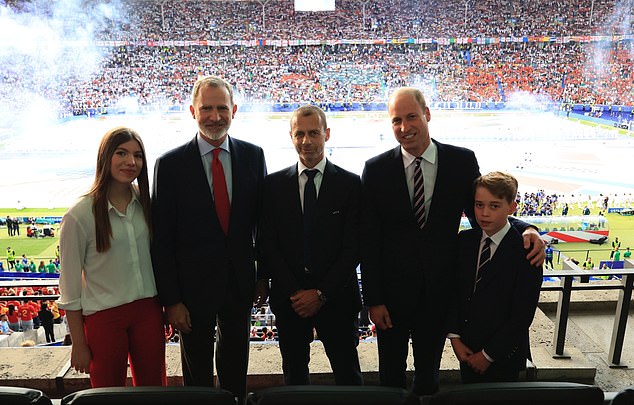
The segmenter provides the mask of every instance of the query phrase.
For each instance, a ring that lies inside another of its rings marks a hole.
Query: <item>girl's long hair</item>
[[[129,141],[135,141],[141,146],[143,166],[137,180],[140,202],[142,206],[146,223],[151,237],[152,233],[151,220],[151,209],[146,152],[142,140],[137,132],[127,127],[117,127],[108,131],[102,139],[98,152],[95,179],[90,191],[85,195],[93,197],[93,204],[92,209],[95,220],[96,234],[96,248],[98,252],[107,252],[111,245],[112,230],[108,212],[108,194],[112,179],[111,172],[111,160],[116,150],[120,145]]]

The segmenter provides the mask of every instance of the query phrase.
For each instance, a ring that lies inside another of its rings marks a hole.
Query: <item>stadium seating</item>
[[[21,405],[52,405],[52,402],[42,391],[34,389],[18,387],[10,387],[4,386],[0,388],[0,404]]]
[[[340,405],[418,405],[420,402],[417,396],[406,390],[397,388],[374,386],[341,386],[319,385],[311,385],[307,386],[287,386],[275,387],[248,394],[247,405],[331,405],[335,404]]]
[[[462,385],[447,391],[440,392],[431,397],[429,405],[504,405],[508,404],[521,405],[603,405],[604,396],[602,391],[598,386],[564,382],[519,382],[515,383],[487,383]]]
[[[229,391],[217,388],[172,386],[168,387],[117,387],[85,389],[65,396],[61,401],[61,405],[103,405],[120,404],[143,405],[178,405],[182,404],[195,405],[199,404],[216,405],[236,405],[236,400]]]

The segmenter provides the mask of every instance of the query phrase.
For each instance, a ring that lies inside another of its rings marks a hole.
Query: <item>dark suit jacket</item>
[[[225,236],[218,221],[211,192],[201,159],[196,138],[189,142],[164,154],[156,161],[152,197],[153,235],[152,253],[155,276],[160,299],[163,305],[168,306],[181,302],[185,303],[190,311],[197,310],[216,312],[226,292],[229,281],[238,285],[240,296],[247,300],[252,300],[255,282],[255,257],[254,238],[261,200],[261,190],[267,167],[261,147],[229,137],[232,168],[232,196],[229,233]]]
[[[443,307],[446,303],[454,281],[449,273],[448,260],[453,254],[461,216],[464,210],[471,218],[473,211],[473,197],[472,182],[480,174],[475,154],[470,150],[434,141],[438,149],[438,167],[431,205],[427,215],[424,230],[419,229],[413,212],[406,181],[400,146],[375,157],[366,162],[362,178],[362,255],[361,266],[364,303],[369,306],[383,304],[387,306],[393,319],[415,322],[421,312],[420,304],[427,304],[425,314],[427,321],[439,327],[444,322],[445,314]]]
[[[474,291],[477,264],[482,231],[473,229],[459,233],[457,266],[458,272],[455,304],[457,309],[451,311],[449,331],[460,335],[463,342],[475,352],[484,349],[487,354],[494,359],[494,366],[516,371],[524,369],[526,360],[529,356],[529,329],[538,303],[543,274],[542,269],[531,266],[526,257],[521,234],[512,227],[501,242],[491,260],[482,269],[482,276]]]
[[[258,244],[261,251],[261,258],[258,262],[258,278],[271,278],[270,303],[273,311],[288,309],[291,295],[299,289],[319,289],[328,299],[326,306],[342,305],[341,309],[359,312],[361,305],[356,269],[359,261],[358,245],[360,180],[358,175],[349,172],[327,161],[316,203],[313,230],[314,249],[313,258],[314,263],[310,275],[305,275],[303,251],[303,217],[298,184],[297,164],[270,175],[265,178],[263,219]]]

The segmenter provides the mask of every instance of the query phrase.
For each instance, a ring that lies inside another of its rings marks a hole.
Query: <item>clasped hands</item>
[[[452,347],[457,358],[462,363],[466,363],[476,374],[484,374],[491,364],[491,363],[484,355],[482,351],[475,353],[467,346],[462,342],[460,338],[455,337],[450,339]]]
[[[308,318],[316,315],[319,311],[323,303],[320,299],[317,289],[304,290],[300,289],[293,294],[290,298],[292,308],[299,317],[304,318]]]

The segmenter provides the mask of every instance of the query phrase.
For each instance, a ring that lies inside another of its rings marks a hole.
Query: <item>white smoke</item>
[[[98,70],[103,57],[102,50],[95,45],[96,36],[99,30],[117,16],[117,4],[112,2],[105,4],[97,4],[80,0],[35,0],[30,2],[17,2],[15,6],[0,5],[0,127],[11,127],[15,131],[21,132],[34,126],[40,127],[58,118],[61,111],[67,110],[67,99],[63,95],[64,90],[71,88],[68,84],[87,80]]]

